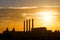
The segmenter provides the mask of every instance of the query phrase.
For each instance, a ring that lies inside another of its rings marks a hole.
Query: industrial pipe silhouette
[[[24,33],[26,31],[30,31],[31,26],[30,23],[31,23],[30,19],[25,21],[24,22]],[[32,18],[32,31],[34,27],[34,20]]]

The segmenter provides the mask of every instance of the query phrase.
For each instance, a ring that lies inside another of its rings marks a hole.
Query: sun
[[[51,21],[51,16],[45,16],[44,15],[43,20],[49,22],[47,21]]]
[[[37,20],[39,20],[39,22],[35,25],[39,25],[39,26],[48,28],[48,26],[50,26],[53,21],[53,16],[54,18],[53,13],[52,11],[39,11],[41,12],[37,12],[38,18],[37,16]]]
[[[40,17],[41,19],[42,17],[43,21],[49,22],[50,21],[51,21],[54,16],[53,17],[54,12],[50,11],[42,11],[37,13]],[[39,18],[39,17],[38,16],[38,18]]]
[[[43,11],[45,12],[41,12],[42,16],[43,16],[43,20],[47,22],[50,22],[52,20],[51,15],[52,17],[52,12],[48,11]]]

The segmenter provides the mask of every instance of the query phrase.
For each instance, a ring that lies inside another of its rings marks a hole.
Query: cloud
[[[36,8],[38,7],[7,7],[10,9],[29,9]]]
[[[33,6],[27,7],[29,6],[25,7],[0,7],[0,9],[30,9],[42,7],[60,7],[60,6],[52,6],[46,5],[42,5],[40,6],[36,7],[38,6]]]
[[[2,19],[23,19],[23,18],[26,18],[21,15],[25,13],[29,14],[30,12],[29,10],[25,10],[25,9],[33,9],[33,10],[31,10],[31,12],[35,12],[38,11],[38,10],[34,9],[34,8],[40,9],[40,7],[57,7],[58,8],[59,7],[60,8],[60,6],[39,6],[39,7],[36,7],[36,6],[30,6],[30,7],[0,7],[0,9],[1,11],[0,11],[0,20],[2,20]],[[8,9],[11,9],[11,10],[1,10],[1,9],[5,9],[8,8]],[[23,9],[23,10],[12,10],[12,9]],[[34,10],[36,10],[36,11],[34,11]],[[30,13],[33,14],[33,13]],[[60,9],[59,9],[60,10]],[[40,11],[40,10],[39,10]],[[24,11],[24,12],[23,11]],[[28,15],[29,16],[29,15]]]
[[[19,10],[19,11],[16,11],[16,10],[14,11],[14,10],[12,10],[12,9],[33,9],[33,8],[37,8],[38,7],[32,6],[32,7],[0,7],[0,9],[1,11],[0,11],[0,20],[11,19],[12,20],[12,19],[23,19],[22,14],[23,14],[23,12],[21,13],[21,11]],[[10,10],[1,10],[1,9],[11,9],[11,11]],[[15,12],[16,11],[16,12]]]
[[[33,6],[31,7],[0,7],[0,9],[29,9],[38,8],[34,6]]]

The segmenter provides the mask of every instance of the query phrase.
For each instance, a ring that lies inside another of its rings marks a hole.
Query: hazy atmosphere
[[[0,32],[4,31],[8,26],[9,31],[10,30],[12,30],[13,26],[17,32],[19,29],[19,31],[23,31],[23,24],[24,20],[32,19],[33,17],[34,21],[34,27],[47,27],[48,30],[60,30],[60,0],[0,0]]]

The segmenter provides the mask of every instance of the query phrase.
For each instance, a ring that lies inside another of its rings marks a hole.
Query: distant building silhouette
[[[12,32],[15,32],[15,28],[13,28]]]
[[[7,27],[6,31],[9,31]]]
[[[41,28],[36,28],[30,29],[33,31],[44,31],[48,30],[44,27],[39,27]]]
[[[6,33],[9,32],[8,27],[5,31]]]

